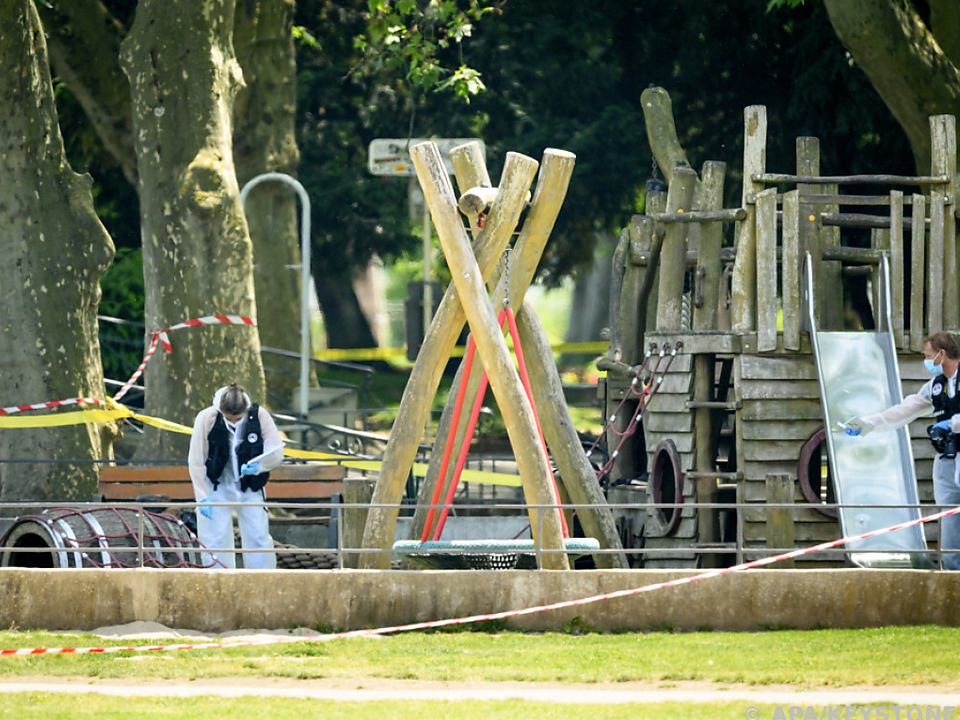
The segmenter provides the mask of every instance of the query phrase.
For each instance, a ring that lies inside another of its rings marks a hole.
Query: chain
[[[507,247],[504,252],[504,261],[503,284],[504,288],[503,305],[504,309],[510,307],[509,290],[510,281],[509,280],[510,256],[511,248]]]

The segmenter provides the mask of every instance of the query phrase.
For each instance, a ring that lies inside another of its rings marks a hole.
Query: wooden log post
[[[844,326],[844,313],[842,271],[842,262],[824,261],[821,266],[817,286],[819,296],[826,299],[821,307],[820,320],[823,324],[821,329],[830,330],[842,330]],[[840,226],[825,225],[821,218],[831,213],[839,213],[839,204],[828,204],[821,207],[822,216],[817,220],[820,226],[822,255],[827,255],[831,250],[841,249]],[[824,193],[835,196],[839,194],[839,184],[828,184],[822,186]]]
[[[723,269],[721,263],[722,223],[706,223],[701,228],[698,247],[695,275],[692,329],[696,332],[709,332],[718,330],[720,283]],[[718,490],[715,464],[717,431],[722,419],[718,410],[700,406],[694,412],[696,483],[696,498],[698,503],[716,503]],[[716,210],[722,207],[725,164],[721,162],[708,162],[703,165],[698,209],[702,211]],[[701,402],[713,401],[713,394],[716,357],[714,353],[702,353],[694,357],[694,399]],[[718,509],[700,507],[698,511],[697,538],[700,543],[715,543],[720,540]],[[703,560],[710,566],[719,557],[708,553]]]
[[[611,263],[610,301],[608,310],[609,316],[610,340],[606,354],[607,359],[613,362],[623,362],[625,357],[624,348],[625,339],[629,340],[630,330],[636,325],[634,317],[627,320],[621,312],[621,305],[624,295],[624,285],[629,269],[631,277],[639,274],[630,266],[628,269],[628,258],[630,239],[630,227],[626,227],[621,233]],[[629,287],[630,292],[634,289]]]
[[[561,381],[557,371],[549,341],[538,316],[529,301],[525,301],[517,316],[518,329],[535,401],[538,408],[543,434],[559,471],[560,478],[572,503],[581,506],[577,511],[585,536],[597,538],[602,549],[621,551],[616,553],[594,555],[597,568],[628,569],[629,563],[624,553],[617,528],[596,474],[581,446],[576,430],[565,401]]]
[[[930,117],[932,154],[931,175],[947,175],[949,182],[937,190],[951,204],[945,207],[943,222],[943,267],[944,281],[942,326],[934,329],[956,332],[960,329],[960,264],[960,254],[957,247],[956,221],[958,204],[956,198],[957,155],[956,118],[952,115],[939,115]]]
[[[840,246],[839,228],[823,227],[822,214],[839,212],[836,204],[819,206],[809,203],[799,203],[799,238],[801,259],[809,251],[812,261],[814,285],[814,315],[818,328],[834,330],[843,328],[842,284],[840,263],[823,261],[825,248]],[[799,137],[796,142],[796,163],[798,176],[813,178],[820,176],[820,139],[813,137]],[[837,185],[821,185],[813,183],[798,183],[797,188],[801,197],[819,193],[836,195]],[[808,330],[808,316],[805,311],[801,317],[801,329]]]
[[[456,289],[452,286],[447,289],[424,340],[407,383],[388,443],[364,532],[363,548],[382,551],[366,553],[361,557],[360,568],[389,568],[390,554],[384,551],[392,547],[397,517],[406,479],[412,467],[424,429],[443,371],[463,327],[466,315]],[[482,276],[488,277],[501,256],[519,220],[526,194],[539,164],[535,160],[515,153],[507,153],[497,198],[476,241],[476,256]]]
[[[877,266],[871,266],[869,271],[871,275],[871,300],[876,322],[876,327],[886,329],[886,319],[880,317],[881,310],[885,305],[885,300],[882,296],[887,290],[881,275],[879,262]],[[881,228],[872,228],[871,233],[871,248],[878,251],[881,257],[885,255],[889,260],[890,252],[890,230],[888,226]]]
[[[430,209],[451,274],[472,331],[478,354],[487,372],[490,385],[501,409],[507,432],[512,444],[527,503],[533,506],[556,505],[552,476],[537,430],[534,415],[507,347],[481,273],[460,220],[452,187],[435,144],[428,141],[411,148],[411,157]],[[559,509],[541,509],[531,506],[529,513],[532,535],[544,551],[562,551],[564,547]],[[544,569],[570,569],[564,553],[548,552],[542,556],[541,564]]]
[[[925,289],[925,215],[926,197],[920,194],[912,194],[911,259],[910,333],[910,349],[916,352],[923,352],[926,334],[923,323],[923,317]]]
[[[786,507],[767,509],[766,534],[766,544],[768,548],[782,551],[794,549],[794,523],[791,509]],[[768,503],[779,504],[794,504],[794,480],[792,476],[785,474],[767,474],[766,479],[766,495]],[[794,567],[794,561],[791,559],[779,562],[777,567],[788,568]]]
[[[439,421],[425,476],[419,487],[416,507],[408,538],[414,540],[420,538],[430,511],[437,484],[441,483],[440,498],[446,497],[449,483],[453,476],[453,467],[449,468],[444,478],[439,477],[444,451],[449,440],[455,405],[462,376],[463,362],[458,368]],[[458,186],[462,189],[491,186],[491,181],[483,154],[478,143],[470,143],[453,149],[450,156]],[[451,456],[455,458],[455,451],[463,446],[467,423],[464,417],[456,430],[451,448]],[[481,233],[476,214],[467,214],[470,229],[475,237]],[[491,280],[499,275],[500,269],[499,263],[494,265],[490,275]],[[476,385],[468,390],[468,397],[476,396]]]
[[[800,290],[802,259],[799,242],[800,213],[799,206],[799,190],[793,190],[784,194],[782,205],[782,248],[781,271],[783,322],[783,345],[786,350],[798,351],[800,347],[801,318],[804,310],[800,304]]]
[[[578,512],[585,534],[597,539],[603,549],[622,550],[620,539],[611,513],[606,502],[595,473],[582,449],[564,398],[561,382],[546,334],[532,307],[524,301],[525,294],[534,277],[544,249],[565,196],[574,167],[575,157],[572,153],[549,148],[544,154],[541,177],[537,185],[535,202],[531,207],[513,253],[510,257],[509,286],[504,288],[505,277],[501,277],[494,291],[494,298],[503,297],[505,292],[513,306],[521,306],[517,319],[532,391],[537,405],[543,434],[559,471],[563,488],[574,504],[598,507],[583,507]],[[596,566],[603,568],[629,568],[626,556],[622,553],[595,555]]]
[[[757,321],[757,352],[771,352],[777,349],[777,225],[776,221],[777,193],[776,188],[769,188],[756,195],[755,202],[756,235]]]
[[[674,168],[681,166],[689,167],[689,163],[677,135],[671,100],[668,92],[663,87],[649,87],[642,92],[641,99],[649,144],[659,167],[665,178],[669,179]],[[650,211],[649,205],[647,209],[648,215]]]
[[[896,347],[902,349],[906,348],[904,332],[905,322],[905,281],[904,277],[905,263],[903,231],[903,191],[891,190],[890,195],[890,272],[892,329]]]
[[[697,253],[696,277],[692,319],[692,329],[698,332],[718,330],[718,321],[720,290],[720,282],[723,270],[721,260],[722,222],[703,223],[701,228]],[[698,209],[702,211],[722,209],[725,170],[727,166],[722,162],[711,161],[704,164],[701,173],[699,204]]]
[[[767,121],[765,106],[750,106],[744,109],[745,131],[744,140],[742,206],[746,211],[745,219],[737,223],[735,230],[736,257],[732,277],[731,304],[731,328],[737,332],[749,332],[755,330],[756,316],[756,225],[754,204],[748,200],[764,189],[763,184],[755,181],[752,176],[765,173]]]
[[[812,299],[815,319],[818,327],[822,326],[823,320],[821,310],[824,300],[818,286],[823,261],[820,234],[821,229],[820,218],[821,208],[811,203],[800,202],[798,206],[798,231],[799,253],[802,263],[808,252],[811,258],[812,275],[814,279],[814,295]],[[820,156],[819,139],[815,137],[797,137],[796,142],[796,166],[798,175],[808,177],[818,176],[820,172]],[[810,184],[801,183],[796,186],[800,196],[807,197],[812,194],[821,193],[819,186]],[[801,316],[801,330],[809,330],[807,307],[803,309]]]
[[[716,439],[720,434],[713,432],[721,420],[714,409],[700,405],[694,410],[694,433],[696,470],[695,479],[695,491],[697,503],[710,504],[717,502],[718,492],[718,480],[716,476]],[[715,355],[711,353],[702,353],[694,356],[694,390],[693,399],[698,403],[706,403],[713,400],[713,390],[715,382]],[[697,542],[702,543],[716,543],[720,540],[718,508],[700,506],[697,510]],[[714,567],[713,561],[719,559],[715,554],[705,554],[704,561],[706,566]]]
[[[634,362],[639,362],[643,355],[644,332],[656,328],[658,313],[658,291],[660,280],[660,258],[665,232],[664,225],[653,220],[650,216],[664,212],[667,204],[667,192],[652,192],[647,195],[645,204],[646,216],[640,216],[636,237],[650,237],[649,253],[644,254],[644,246],[637,242],[631,242],[631,260],[635,265],[646,260],[646,267],[644,272],[640,291],[638,295],[637,318],[642,329],[639,333],[640,352]]]
[[[682,303],[687,254],[687,225],[683,223],[672,223],[667,226],[661,252],[660,269],[660,280],[658,296],[657,330],[663,332],[677,332],[681,331]],[[691,210],[696,186],[696,173],[690,167],[674,167],[668,188],[667,205],[667,213],[682,212]]]
[[[946,280],[945,273],[945,254],[944,235],[945,213],[944,195],[940,191],[934,190],[930,198],[930,228],[927,258],[927,323],[928,333],[938,332],[944,328],[944,302]]]
[[[369,507],[352,507],[343,509],[343,516],[342,537],[343,549],[350,550],[359,550],[362,546],[362,540],[367,516],[369,511]],[[348,477],[343,480],[343,502],[348,505],[369,505],[376,483],[375,479],[363,477]],[[343,568],[359,568],[360,556],[358,552],[344,552],[341,561]]]
[[[544,154],[537,183],[526,219],[510,258],[511,300],[521,301],[533,277],[567,192],[575,163],[575,155],[563,150],[548,148]],[[426,476],[420,488],[417,507],[411,529],[412,539],[420,538],[427,519],[428,507],[438,482],[444,486],[440,497],[445,497],[449,485],[454,479],[455,463],[450,464],[444,477],[439,477],[444,447],[449,436],[457,393],[463,380],[461,362],[441,417]],[[478,389],[482,371],[481,363],[474,363],[465,392],[465,400],[454,437],[454,451],[471,439],[465,437],[470,413]],[[458,183],[463,186],[475,182],[476,163],[462,162],[456,150],[451,154]],[[499,263],[491,274],[491,282],[495,287],[493,298],[498,299],[504,298],[503,268]]]

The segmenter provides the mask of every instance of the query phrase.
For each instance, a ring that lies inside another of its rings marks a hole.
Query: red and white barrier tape
[[[116,402],[126,394],[140,376],[160,343],[168,353],[173,352],[167,333],[174,330],[203,325],[226,324],[233,324],[257,326],[256,320],[248,317],[237,315],[216,315],[201,317],[176,324],[160,331],[148,333],[152,339],[141,363],[131,377],[112,398]],[[95,398],[79,397],[70,399],[0,408],[0,416],[3,416],[25,411],[53,408],[75,404],[85,404],[108,405],[106,401]]]
[[[141,363],[130,378],[113,397],[113,401],[118,401],[126,394],[143,372],[156,350],[158,341],[163,347],[167,353],[173,352],[167,333],[174,330],[190,327],[195,327],[203,325],[232,324],[256,326],[256,320],[248,317],[237,315],[215,315],[197,318],[176,324],[162,330],[149,333],[151,340],[150,344]]]
[[[127,646],[68,648],[21,648],[0,650],[0,656],[56,654],[78,654],[111,653],[126,651],[144,652],[157,651],[214,649],[328,640],[333,639],[379,635],[515,617],[588,604],[685,584],[762,566],[832,548],[850,542],[861,540],[932,521],[960,513],[959,506],[927,516],[871,531],[822,543],[818,545],[744,563],[732,567],[713,570],[696,575],[588,597],[519,609],[479,615],[370,629],[355,630],[329,634],[286,637],[227,642],[142,646]]]
[[[12,406],[0,409],[0,416],[4,416],[25,411],[50,408],[78,404],[85,404],[108,405],[106,401],[100,399],[85,397],[79,397],[70,399],[40,403],[30,405]]]

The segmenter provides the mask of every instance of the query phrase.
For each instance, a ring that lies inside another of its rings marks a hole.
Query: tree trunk
[[[232,44],[234,0],[182,0],[173,13],[168,0],[141,0],[133,25],[121,49],[121,64],[131,83],[139,175],[144,272],[146,282],[145,319],[148,331],[158,331],[191,318],[222,314],[255,316],[251,244],[240,202],[232,151],[233,99],[243,82]],[[172,354],[158,353],[146,368],[146,412],[177,422],[191,424],[196,412],[207,405],[217,387],[239,380],[254,400],[263,401],[264,381],[257,330],[247,325],[205,325],[171,333]],[[180,435],[151,433],[139,449],[139,458],[182,459],[186,454],[188,438]]]
[[[352,270],[348,268],[336,275],[329,275],[325,270],[318,268],[319,261],[314,263],[313,275],[319,304],[323,314],[328,348],[359,348],[376,347],[377,343],[357,299],[352,282]]]
[[[824,0],[832,26],[839,38],[865,73],[908,137],[919,174],[927,174],[930,170],[931,146],[928,116],[939,114],[960,115],[960,71],[950,60],[908,0]]]
[[[937,43],[954,65],[960,67],[960,4],[953,0],[927,0],[930,8],[930,28],[936,39]]]
[[[583,266],[577,274],[571,302],[569,324],[565,334],[565,342],[592,342],[601,340],[601,330],[609,324],[609,292],[611,280],[611,259],[616,243],[616,237],[604,235],[598,239],[594,260],[589,266]]]
[[[0,406],[27,404],[86,396],[105,397],[97,331],[99,279],[113,257],[113,244],[94,212],[90,177],[78,175],[67,164],[57,120],[44,36],[33,0],[0,0],[0,92],[5,108],[0,125],[0,244],[3,260],[0,269],[4,313],[0,335]],[[96,493],[98,465],[81,461],[110,458],[110,444],[118,432],[113,423],[0,431],[0,500],[88,500]],[[8,464],[18,460],[55,460],[60,458],[81,460],[77,463],[31,462]]]
[[[291,0],[241,0],[237,3],[234,42],[246,85],[238,94],[235,104],[234,150],[238,181],[242,186],[259,174],[277,172],[295,177],[299,161],[295,135],[296,67],[292,30],[295,3]],[[256,186],[246,198],[246,217],[253,246],[255,283],[261,343],[265,346],[300,353],[300,300],[301,296],[300,247],[300,210],[294,189],[284,183],[270,181]],[[299,361],[267,354],[264,359],[268,397],[273,408],[291,407],[299,384]]]

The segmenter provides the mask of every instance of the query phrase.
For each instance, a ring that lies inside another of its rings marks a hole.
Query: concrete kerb
[[[567,571],[314,571],[82,570],[1,568],[0,573],[0,627],[22,629],[83,630],[142,621],[215,634],[244,629],[305,627],[341,630],[384,627],[513,610],[621,591],[699,574],[695,571],[609,570]],[[960,627],[960,573],[902,570],[829,569],[825,570],[759,570],[740,572],[633,595],[505,619],[506,627],[527,630],[555,630],[577,617],[586,626],[602,631],[655,629],[749,631],[773,628],[851,628],[927,624]]]

